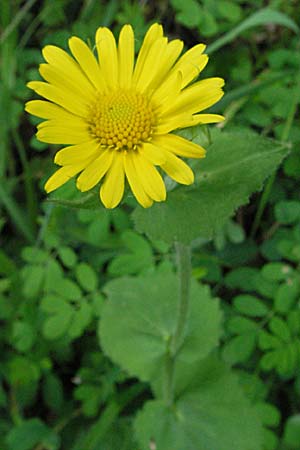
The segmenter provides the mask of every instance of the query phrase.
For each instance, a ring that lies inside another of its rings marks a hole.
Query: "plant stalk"
[[[177,268],[179,280],[179,300],[177,322],[174,334],[169,343],[169,349],[166,355],[164,381],[164,398],[167,405],[172,406],[174,399],[174,374],[175,362],[177,354],[184,341],[184,337],[189,311],[191,264],[191,251],[190,246],[177,242],[175,245],[176,252]]]

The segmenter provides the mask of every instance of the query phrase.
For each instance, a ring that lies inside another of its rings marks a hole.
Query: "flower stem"
[[[177,264],[179,279],[179,308],[178,315],[177,324],[171,347],[172,355],[176,357],[176,354],[183,342],[184,338],[184,333],[187,320],[188,316],[189,306],[190,288],[191,266],[191,255],[190,246],[188,246],[178,242],[176,244],[176,248]]]
[[[177,263],[177,267],[179,279],[179,300],[177,322],[174,334],[170,341],[168,351],[166,355],[164,381],[164,397],[166,402],[169,406],[172,405],[174,398],[174,371],[176,356],[184,340],[184,334],[189,312],[190,285],[191,267],[191,254],[190,247],[179,242],[175,244]]]

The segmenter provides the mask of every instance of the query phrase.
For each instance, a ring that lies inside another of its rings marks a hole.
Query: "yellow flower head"
[[[220,78],[208,78],[191,84],[207,64],[208,58],[203,52],[206,46],[198,44],[181,56],[183,42],[177,39],[170,42],[163,34],[162,25],[154,24],[148,29],[136,60],[134,49],[134,35],[131,25],[125,25],[121,30],[117,44],[111,31],[103,26],[96,31],[97,58],[85,42],[75,36],[70,38],[69,47],[73,57],[58,47],[49,45],[42,50],[47,64],[41,64],[39,70],[45,82],[35,81],[28,83],[29,87],[47,100],[30,100],[26,105],[26,111],[46,120],[38,126],[37,137],[42,142],[69,145],[56,153],[54,162],[62,167],[50,177],[45,186],[46,192],[51,192],[79,173],[76,187],[81,191],[89,191],[103,179],[100,189],[100,198],[106,208],[114,208],[119,204],[124,194],[125,178],[138,202],[144,207],[150,207],[154,201],[165,201],[166,189],[159,167],[177,182],[188,185],[193,183],[194,175],[189,166],[178,157],[201,158],[205,156],[205,149],[171,132],[177,129],[221,121],[224,117],[213,114],[198,114],[219,100],[223,96],[222,88],[224,81]]]

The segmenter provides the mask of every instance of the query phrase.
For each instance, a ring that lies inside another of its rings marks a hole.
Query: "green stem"
[[[177,352],[183,343],[184,337],[185,328],[188,316],[189,308],[190,288],[191,266],[191,254],[190,247],[181,243],[177,243],[176,246],[177,263],[179,279],[179,307],[177,324],[171,347],[172,355],[175,356]]]
[[[190,247],[179,242],[175,244],[177,260],[177,267],[179,279],[179,300],[177,322],[174,334],[170,340],[168,353],[166,355],[164,381],[164,399],[167,405],[172,405],[174,398],[174,372],[176,356],[184,340],[184,336],[189,312],[190,287],[191,267],[191,251]]]
[[[262,193],[255,218],[252,227],[250,235],[252,238],[256,233],[260,224],[262,217],[270,196],[272,189],[274,183],[276,178],[276,171],[268,180]],[[295,93],[294,100],[286,120],[285,125],[281,137],[281,141],[285,142],[288,140],[290,132],[297,110],[298,105],[300,98],[300,71],[299,71]]]

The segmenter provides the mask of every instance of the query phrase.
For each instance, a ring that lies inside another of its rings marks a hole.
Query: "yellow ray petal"
[[[91,83],[75,60],[67,53],[63,50],[55,46],[47,45],[42,51],[43,55],[45,59],[60,75],[64,77],[71,82],[76,86],[77,85],[80,90],[84,92],[92,92],[94,88]]]
[[[169,176],[177,182],[182,184],[189,185],[194,182],[194,175],[192,171],[189,166],[180,159],[171,153],[169,152],[167,160],[161,167]]]
[[[192,158],[204,158],[206,153],[205,149],[198,145],[177,135],[171,134],[165,134],[167,135],[155,136],[153,139],[153,143],[158,146],[160,146],[164,149],[170,152],[183,157]]]
[[[99,27],[96,33],[96,44],[98,55],[99,62],[105,81],[107,85],[113,88],[117,87],[118,83],[118,57],[115,39],[112,33],[108,28],[104,27]]]
[[[155,41],[163,36],[163,29],[161,25],[154,23],[148,30],[145,36],[140,50],[138,56],[134,71],[133,78],[133,82],[136,83],[140,76],[140,74],[147,59],[149,51]]]
[[[134,156],[134,164],[139,177],[139,179],[146,193],[154,200],[159,202],[166,200],[166,190],[165,185],[161,176],[155,167],[142,155],[138,151],[133,154]]]
[[[77,97],[62,89],[56,86],[51,85],[47,83],[38,81],[28,82],[27,86],[41,96],[61,106],[72,113],[82,117],[86,117],[88,113],[88,105],[86,101],[83,97]]]
[[[165,151],[161,148],[149,142],[145,142],[140,150],[140,153],[151,163],[155,165],[160,165],[164,163],[167,159],[167,156]]]
[[[135,79],[136,84],[136,88],[141,92],[145,92],[153,79],[155,77],[161,66],[161,62],[163,58],[164,53],[167,47],[167,38],[161,37],[156,40],[152,45],[148,52],[147,57],[141,70],[139,77]]]
[[[206,47],[204,44],[199,44],[188,50],[184,55],[183,54],[174,66],[171,72],[175,72],[180,71],[182,74],[182,89],[186,86],[199,75],[206,65],[208,61],[208,56],[203,54]]]
[[[72,80],[72,79],[64,74],[55,67],[48,64],[40,64],[39,71],[42,77],[48,82],[70,92],[73,95],[82,95],[89,98],[91,100],[93,99],[95,91],[91,86],[87,90],[85,85]]]
[[[153,204],[153,200],[147,195],[143,187],[135,167],[134,164],[134,156],[132,151],[124,153],[124,166],[127,179],[130,187],[133,193],[137,200],[144,208],[148,208]]]
[[[218,101],[224,94],[221,89],[224,84],[224,80],[220,78],[208,78],[200,81],[182,91],[176,100],[172,105],[166,105],[161,111],[161,116],[167,116],[176,115],[183,111],[191,114],[202,111]]]
[[[161,86],[168,77],[171,68],[179,56],[183,48],[183,42],[177,39],[168,43],[162,54],[159,59],[157,54],[157,59],[158,63],[156,73],[153,73],[153,77],[149,85],[148,90],[150,91],[155,90]],[[177,70],[176,74],[179,72]]]
[[[124,25],[120,32],[118,46],[118,51],[119,73],[119,83],[120,87],[128,89],[131,85],[134,63],[134,34],[131,25]]]
[[[72,130],[75,129],[79,131],[86,132],[88,132],[88,126],[86,122],[80,117],[73,115],[69,114],[70,117],[66,118],[62,117],[47,120],[42,122],[37,125],[37,129],[39,130],[47,128],[52,127],[64,128]]]
[[[93,53],[86,43],[80,39],[75,36],[69,39],[69,47],[73,55],[88,78],[99,91],[105,90],[105,85],[104,80],[97,61]]]
[[[183,127],[189,127],[194,126],[200,124],[206,124],[217,123],[221,122],[225,120],[225,117],[221,115],[215,114],[196,114],[192,116],[191,120],[189,120],[183,124]]]
[[[113,152],[114,159],[110,168],[106,175],[103,183],[100,190],[100,197],[102,202],[106,207],[111,209],[116,207],[120,202],[123,196],[124,192],[124,161],[123,152]]]
[[[185,123],[191,120],[192,115],[190,114],[183,113],[176,116],[167,117],[163,117],[163,119],[159,121],[158,125],[155,128],[155,134],[165,134],[177,129],[182,128],[183,128]]]
[[[83,144],[75,145],[67,147],[58,151],[55,156],[54,162],[59,165],[71,165],[69,164],[75,165],[79,163],[88,159],[96,159],[102,151],[101,147],[96,141],[92,140]]]
[[[75,128],[58,126],[52,127],[46,127],[40,128],[36,134],[37,139],[43,142],[54,144],[78,144],[86,142],[90,140],[91,138],[87,131],[80,129]]]
[[[32,100],[27,102],[25,106],[25,110],[29,113],[38,117],[46,119],[56,119],[61,120],[66,122],[75,117],[78,117],[67,111],[61,107],[55,104],[48,101],[38,100]]]
[[[160,108],[171,101],[173,102],[178,96],[180,94],[182,82],[182,76],[180,72],[178,72],[171,75],[173,76],[168,78],[168,82],[163,83],[162,85],[155,90],[151,98],[151,102],[153,103],[155,110],[159,112]]]
[[[49,193],[66,183],[68,181],[78,173],[84,168],[84,164],[82,162],[81,164],[75,165],[65,166],[57,170],[47,181],[44,187],[44,188],[48,194]]]
[[[107,172],[112,164],[113,156],[113,151],[109,150],[106,150],[96,159],[91,162],[80,175],[77,180],[76,184],[78,189],[84,192],[93,188],[103,177]]]

